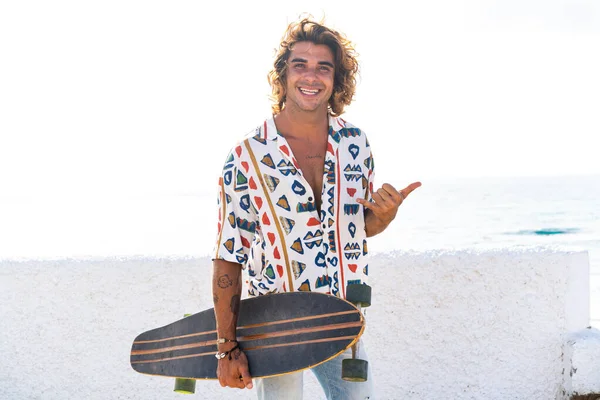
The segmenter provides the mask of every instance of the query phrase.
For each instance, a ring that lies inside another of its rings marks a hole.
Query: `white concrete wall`
[[[597,399],[600,399],[600,330],[590,327],[570,334],[569,333],[565,349],[565,355],[568,356],[566,366],[570,367],[569,373],[570,381],[566,380],[566,388],[569,393],[585,395],[591,393],[598,394]]]
[[[365,335],[378,391],[377,399],[561,399],[574,384],[566,366],[573,359],[564,355],[567,335],[589,326],[589,265],[587,253],[532,249],[519,251],[392,253],[373,256],[370,269],[373,289],[373,304],[366,314],[368,324]],[[136,374],[129,366],[129,352],[132,340],[138,333],[173,321],[183,315],[211,307],[211,264],[209,259],[180,259],[109,258],[103,259],[40,261],[0,261],[0,399],[182,399],[172,392],[173,380]],[[197,394],[204,399],[227,399],[234,395],[240,400],[255,398],[254,393],[228,390],[212,382],[198,382]],[[323,399],[313,375],[307,373],[305,399]]]

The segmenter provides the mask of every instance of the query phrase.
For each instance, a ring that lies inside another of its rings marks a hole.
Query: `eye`
[[[305,68],[305,64],[300,63],[296,63],[291,66],[295,69],[303,69]]]
[[[328,73],[331,72],[331,68],[327,66],[320,66],[319,68],[319,72],[320,71],[324,73]]]

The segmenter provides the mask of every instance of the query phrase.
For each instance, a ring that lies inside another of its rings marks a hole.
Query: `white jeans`
[[[341,378],[342,362],[343,359],[352,357],[352,350],[349,348],[339,356],[325,363],[319,365],[311,369],[323,389],[328,400],[373,400],[373,379],[370,366],[368,372],[368,380],[365,382],[354,382],[346,381]],[[259,400],[302,400],[303,394],[303,376],[304,371],[270,378],[254,379],[255,386]],[[362,341],[359,341],[359,355],[356,357],[367,361],[367,355]]]

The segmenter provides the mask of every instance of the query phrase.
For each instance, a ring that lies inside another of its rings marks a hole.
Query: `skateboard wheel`
[[[174,391],[181,394],[195,394],[196,381],[193,379],[176,378],[175,384]],[[185,313],[184,318],[191,316],[193,314]]]
[[[359,305],[365,308],[370,306],[371,302],[371,288],[369,285],[361,284],[351,284],[347,286],[346,293],[346,300],[354,304]]]
[[[358,359],[343,359],[342,362],[342,379],[347,381],[358,382],[365,382],[368,377],[368,362],[364,360]]]
[[[176,392],[182,394],[195,394],[196,380],[192,379],[176,378],[174,392]]]

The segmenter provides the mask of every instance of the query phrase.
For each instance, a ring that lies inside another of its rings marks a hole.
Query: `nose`
[[[317,72],[316,67],[314,68],[306,68],[306,69],[303,74],[303,78],[311,82],[313,82],[317,80]]]
[[[318,81],[317,75],[317,68],[306,68],[302,77],[307,83],[311,83],[311,84]]]

